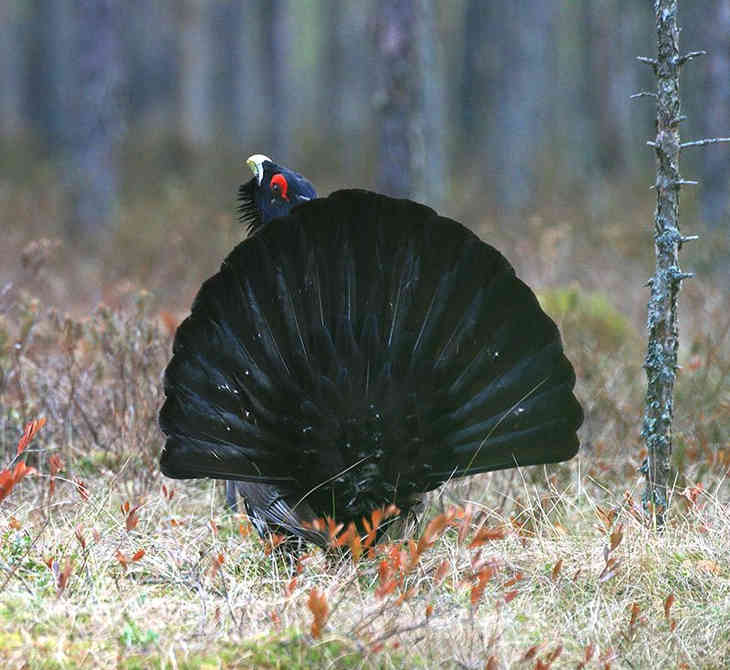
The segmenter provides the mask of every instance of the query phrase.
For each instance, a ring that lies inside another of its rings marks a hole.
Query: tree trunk
[[[707,94],[701,108],[703,133],[708,137],[727,129],[730,115],[730,0],[715,0],[714,17],[703,27],[710,33],[706,38],[715,45],[707,57],[705,90]],[[701,194],[702,212],[705,223],[715,228],[725,225],[730,217],[730,146],[725,145],[712,148],[707,151],[701,162],[702,187]]]
[[[29,31],[34,43],[30,55],[27,103],[30,115],[41,129],[44,142],[50,151],[60,153],[68,148],[71,140],[71,128],[75,125],[72,108],[76,97],[76,65],[74,61],[74,10],[71,3],[64,0],[48,0],[39,5],[31,17],[31,25],[36,24],[37,31]]]
[[[186,146],[193,149],[201,148],[210,143],[213,135],[213,123],[211,83],[212,73],[211,35],[208,6],[204,0],[184,0],[181,4],[181,20],[179,38],[179,97],[180,131],[181,137]]]
[[[74,210],[72,224],[74,233],[78,236],[97,235],[110,225],[117,199],[117,171],[115,150],[123,131],[123,117],[120,97],[123,72],[119,34],[121,18],[118,14],[118,4],[113,0],[78,0],[74,5],[74,31],[75,95],[71,105],[73,112],[74,130],[69,139],[70,161]]]
[[[681,119],[679,84],[679,71],[682,62],[679,55],[678,0],[654,0],[658,53],[657,59],[651,62],[657,78],[656,96],[657,100],[656,137],[654,144],[656,156],[656,184],[657,202],[654,221],[655,237],[656,270],[651,282],[651,294],[648,305],[648,345],[645,367],[647,375],[647,390],[642,435],[648,449],[647,476],[647,488],[644,495],[645,505],[653,504],[657,526],[662,528],[669,501],[667,493],[670,482],[670,463],[672,448],[673,391],[677,367],[678,333],[677,299],[681,281],[689,275],[680,271],[678,253],[683,240],[679,228],[679,193],[682,182],[679,170],[680,141],[679,126]]]
[[[251,29],[255,23],[249,3],[231,2],[220,6],[218,16],[220,27],[219,37],[220,43],[218,54],[222,65],[224,86],[220,87],[218,92],[225,112],[224,116],[231,137],[236,144],[237,150],[245,152],[244,143],[248,133],[253,130],[254,106],[256,100],[260,98],[260,93],[254,89],[256,78],[257,62],[253,59],[254,49],[250,37],[255,32]],[[262,151],[252,147],[249,153]]]
[[[20,29],[21,25],[21,11],[19,3],[7,2],[0,3],[0,136],[11,137],[18,135],[24,129],[23,116],[24,57],[25,51]]]
[[[484,140],[483,116],[480,110],[485,101],[483,94],[487,87],[487,74],[488,60],[486,51],[488,28],[488,9],[481,0],[468,0],[465,8],[463,28],[462,67],[459,101],[459,114],[462,139],[461,144],[467,150],[472,149]]]
[[[553,42],[557,3],[540,0],[506,3],[502,8],[504,24],[496,21],[491,31],[500,31],[499,54],[495,60],[494,87],[488,92],[491,103],[489,116],[493,123],[488,136],[487,153],[495,159],[490,164],[497,190],[497,201],[511,213],[518,213],[533,202],[540,158],[544,149],[551,111],[549,94],[556,74],[550,46]]]
[[[138,1],[133,3],[133,10],[128,12],[122,37],[126,56],[127,70],[128,110],[130,119],[134,119],[135,131],[147,131],[149,136],[157,137],[175,134],[176,128],[170,126],[169,119],[174,117],[177,112],[178,50],[178,27],[172,18],[178,6],[176,0],[155,0],[155,2]]]
[[[380,146],[377,182],[379,190],[397,197],[414,197],[427,203],[439,198],[433,189],[434,180],[443,184],[443,177],[428,176],[428,171],[441,169],[441,129],[433,126],[440,113],[436,110],[441,93],[441,82],[426,84],[427,77],[435,75],[433,70],[426,72],[427,59],[434,58],[424,41],[434,39],[432,0],[379,0],[377,11],[376,35],[378,90],[376,95],[380,132]]]
[[[282,164],[286,164],[288,157],[288,149],[290,136],[289,125],[290,118],[289,113],[290,102],[287,95],[290,36],[290,8],[288,0],[265,0],[262,6],[262,35],[263,39],[262,52],[264,56],[262,63],[264,75],[263,81],[265,93],[266,118],[269,138],[268,148],[258,149]]]
[[[374,84],[371,67],[374,46],[368,36],[368,24],[370,8],[359,0],[324,0],[320,3],[319,78],[319,92],[317,112],[319,141],[325,146],[337,146],[338,150],[332,156],[331,169],[341,176],[343,185],[361,177],[365,158],[362,151],[362,145],[371,128],[371,118],[362,112],[371,104]]]
[[[445,155],[445,120],[444,79],[442,67],[443,54],[437,28],[434,3],[430,0],[421,0],[419,11],[421,19],[417,24],[417,41],[419,52],[419,68],[423,91],[423,128],[419,159],[422,163],[421,180],[415,192],[415,199],[439,210],[446,194]]]

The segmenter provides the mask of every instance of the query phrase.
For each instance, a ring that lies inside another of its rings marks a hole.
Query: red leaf
[[[73,562],[71,558],[67,558],[65,565],[63,569],[59,574],[57,580],[57,597],[60,597],[67,585],[69,577],[72,571],[73,566]]]
[[[609,558],[606,563],[603,570],[599,576],[599,582],[603,582],[607,581],[611,579],[617,574],[620,561],[616,558]]]
[[[396,607],[400,606],[414,594],[416,590],[416,587],[413,587],[402,593],[399,597],[395,602]]]
[[[478,547],[491,541],[504,539],[507,534],[507,530],[505,526],[499,526],[501,527],[491,528],[483,527],[478,530],[469,546],[470,549]]]
[[[542,645],[533,645],[525,652],[521,659],[523,662],[531,659],[535,657],[539,650]]]
[[[89,490],[87,485],[82,481],[76,478],[74,481],[76,489],[83,501],[88,501],[89,497]]]
[[[354,522],[350,522],[345,530],[341,532],[337,538],[335,538],[334,542],[335,546],[341,547],[346,545],[350,545],[354,538],[357,534],[357,530]]]
[[[400,509],[394,504],[389,504],[385,509],[383,515],[383,519],[387,519],[393,516],[396,516],[400,514]]]
[[[596,506],[596,513],[599,519],[602,523],[606,531],[608,531],[613,523],[616,516],[616,509],[608,510],[603,510],[600,506]]]
[[[10,493],[15,485],[27,475],[35,473],[35,469],[26,465],[24,461],[19,461],[12,470],[6,469],[0,471],[0,502],[6,498]]]
[[[518,590],[511,590],[513,591],[506,592],[504,595],[504,602],[507,603],[511,602],[518,594]]]
[[[443,579],[447,573],[449,569],[449,562],[445,560],[439,565],[434,576],[434,581],[437,585],[440,584]]]
[[[144,549],[140,549],[132,556],[131,560],[132,562],[136,562],[140,560],[145,554],[145,550]]]
[[[137,527],[139,520],[139,516],[136,511],[142,506],[140,504],[129,510],[125,520],[125,525],[127,532],[129,532]],[[127,507],[128,509],[128,502]]]
[[[312,589],[308,598],[307,605],[313,615],[313,622],[311,628],[312,637],[316,639],[320,637],[324,625],[329,611],[329,607],[324,593],[320,593],[317,589]]]
[[[688,501],[688,506],[693,507],[696,503],[698,498],[704,491],[703,485],[701,483],[693,486],[685,488],[681,495]]]
[[[675,598],[673,594],[667,596],[664,602],[664,612],[665,618],[669,622],[670,615],[670,611],[672,606],[675,601]]]
[[[631,605],[631,613],[629,625],[629,628],[632,629],[636,626],[638,620],[638,616],[640,612],[640,607],[637,602]]]
[[[175,333],[178,324],[178,320],[170,311],[166,310],[161,310],[159,314],[161,320],[169,336],[171,336]]]
[[[86,547],[86,541],[82,533],[83,528],[80,524],[76,529],[75,531],[75,535],[78,541],[82,548],[83,549],[87,548]]]
[[[610,551],[612,551],[619,545],[623,538],[623,522],[610,534]]]
[[[458,526],[458,544],[461,545],[465,542],[466,538],[471,526],[471,522],[473,514],[473,506],[468,502],[463,510],[461,516]]]
[[[448,514],[440,514],[429,522],[418,543],[417,550],[419,555],[432,546],[439,537],[440,537],[447,525],[452,519]]]
[[[238,531],[241,537],[244,538],[250,535],[252,528],[251,523],[247,521],[240,521]]]
[[[363,551],[361,540],[359,534],[355,533],[349,545],[352,557],[354,563],[357,563],[361,556]]]
[[[58,454],[52,454],[49,459],[50,478],[49,479],[49,496],[52,497],[55,492],[55,479],[59,471],[64,468],[64,463]]]
[[[42,418],[32,421],[25,426],[23,436],[21,437],[17,446],[17,455],[20,455],[42,427],[46,424],[46,418],[42,417]]]
[[[288,583],[285,590],[287,596],[291,596],[293,593],[297,583],[298,579],[297,577],[293,577]]]
[[[509,588],[513,586],[522,580],[524,576],[522,572],[517,572],[511,579],[504,583],[504,588]]]
[[[476,576],[477,578],[477,584],[472,587],[470,598],[472,606],[476,605],[480,599],[483,593],[487,583],[494,575],[496,571],[494,567],[490,565],[487,565],[480,570]]]
[[[551,577],[552,581],[556,581],[560,573],[562,567],[563,561],[561,557],[555,564],[552,570]]]
[[[268,539],[264,545],[264,551],[265,555],[269,555],[280,545],[284,542],[286,538],[284,535],[275,533],[270,533]]]

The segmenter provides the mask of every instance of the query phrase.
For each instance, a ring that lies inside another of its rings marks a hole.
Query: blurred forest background
[[[0,182],[0,280],[20,282],[50,302],[74,309],[100,301],[113,302],[133,284],[153,290],[160,305],[185,311],[201,279],[215,271],[222,257],[243,235],[235,220],[235,188],[249,178],[243,162],[251,153],[263,153],[307,175],[322,195],[337,188],[356,186],[415,197],[468,224],[506,253],[528,279],[543,285],[578,281],[586,288],[622,294],[616,281],[637,280],[637,292],[651,271],[654,156],[645,143],[653,134],[653,101],[628,96],[654,87],[651,71],[634,57],[655,55],[652,3],[629,0],[575,1],[391,0],[5,0],[0,5]],[[694,0],[681,5],[682,50],[707,49],[710,54],[683,71],[684,140],[727,134],[730,127],[730,0]],[[683,228],[686,233],[708,232],[684,260],[689,269],[727,284],[728,219],[730,214],[730,146],[720,145],[683,152],[682,176],[702,183],[683,193]],[[618,305],[639,323],[642,318],[642,299]]]

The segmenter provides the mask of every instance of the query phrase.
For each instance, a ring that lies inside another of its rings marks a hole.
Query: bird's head
[[[255,177],[239,187],[239,211],[241,222],[248,224],[249,232],[253,233],[273,219],[287,215],[295,205],[316,198],[316,193],[311,183],[299,174],[285,167],[279,166],[266,156],[258,154],[249,157],[246,162]]]

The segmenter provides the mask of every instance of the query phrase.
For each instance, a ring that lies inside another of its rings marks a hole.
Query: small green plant
[[[124,615],[125,624],[119,637],[119,642],[127,649],[131,649],[139,647],[148,647],[156,644],[159,638],[159,634],[151,629],[142,629],[126,612]]]

